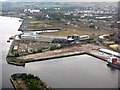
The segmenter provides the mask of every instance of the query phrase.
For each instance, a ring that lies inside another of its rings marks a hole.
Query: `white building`
[[[31,35],[23,34],[22,36],[21,34],[21,39],[32,39],[30,40],[36,39],[36,36],[35,35]]]
[[[99,52],[107,55],[115,57],[120,58],[120,53],[116,52],[106,49],[99,49]]]
[[[36,9],[25,9],[24,12],[36,13],[40,12],[40,10]]]
[[[111,35],[103,35],[99,36],[99,39],[104,39],[109,37]]]
[[[80,36],[80,40],[82,40],[89,39],[89,35],[82,35],[84,36]]]
[[[84,35],[82,36],[74,34],[75,35],[69,36],[68,35],[67,40],[85,40],[89,39],[89,35]]]
[[[15,40],[20,40],[19,36],[17,34],[15,37]]]

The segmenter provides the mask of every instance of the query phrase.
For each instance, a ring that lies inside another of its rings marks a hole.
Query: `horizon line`
[[[84,1],[70,1],[71,2],[64,1],[0,1],[1,2],[59,2],[60,3],[61,2],[66,3],[67,2],[67,3],[80,2],[84,2]],[[99,2],[120,2],[120,1],[85,1],[86,4],[86,2],[94,2],[92,3],[96,2],[94,3]]]

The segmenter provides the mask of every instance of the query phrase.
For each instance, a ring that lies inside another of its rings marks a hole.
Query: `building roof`
[[[105,36],[110,36],[108,35],[102,35],[100,36],[99,37],[99,38],[104,39]]]
[[[80,38],[85,37],[89,37],[89,35],[82,35],[84,36],[80,36]]]
[[[16,73],[16,75],[20,75],[22,73]]]
[[[107,44],[114,44],[116,42],[112,41],[105,41],[102,43]]]
[[[110,48],[115,48],[119,46],[120,45],[115,44],[113,45],[109,45]]]
[[[114,55],[120,56],[120,53],[107,49],[101,49],[103,48],[99,49],[100,51],[107,52]]]
[[[81,35],[74,34],[71,36],[79,36]]]

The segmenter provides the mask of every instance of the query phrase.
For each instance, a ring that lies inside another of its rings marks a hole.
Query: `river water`
[[[0,32],[1,30],[0,37],[0,51],[3,53],[0,53],[0,61],[1,59],[0,66],[0,73],[3,73],[1,74],[0,75],[0,88],[13,88],[13,87],[9,79],[9,76],[14,73],[20,72],[24,72],[34,74],[38,76],[45,82],[49,85],[54,88],[118,88],[118,79],[119,73],[120,71],[116,69],[112,69],[108,67],[107,68],[106,62],[103,61],[99,59],[95,58],[91,56],[85,55],[74,56],[70,57],[55,59],[51,59],[51,60],[35,62],[31,63],[27,63],[25,67],[21,67],[8,64],[7,64],[6,60],[6,56],[8,52],[10,44],[11,43],[7,43],[7,39],[8,40],[10,36],[20,33],[20,32],[17,31],[21,23],[18,18],[2,17],[0,17]]]

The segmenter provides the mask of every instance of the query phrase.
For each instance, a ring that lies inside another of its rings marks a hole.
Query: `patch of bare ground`
[[[21,86],[22,90],[28,90],[28,87],[26,86],[24,81],[20,78],[21,79],[17,79],[18,84]]]
[[[97,45],[91,44],[87,44],[85,45],[78,45],[69,47],[62,49],[55,50],[43,52],[41,53],[34,54],[23,56],[17,57],[18,59],[23,60],[30,60],[36,58],[40,58],[40,60],[43,56],[43,58],[46,57],[58,55],[68,54],[69,56],[69,53],[73,53],[73,54],[77,52],[80,53],[88,52],[86,53],[95,52],[93,53],[98,52],[98,49],[102,47]]]

